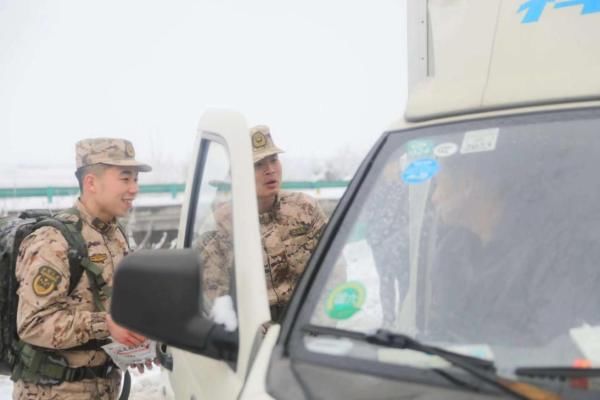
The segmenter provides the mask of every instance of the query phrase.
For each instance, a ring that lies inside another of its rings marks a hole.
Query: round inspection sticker
[[[439,163],[434,159],[421,159],[413,161],[409,164],[402,174],[402,179],[408,184],[416,184],[421,183],[430,179],[438,173],[439,169]]]
[[[443,143],[436,146],[433,151],[434,155],[438,157],[447,157],[457,153],[458,149],[458,145],[454,143],[449,142],[447,143]]]
[[[327,298],[326,305],[326,313],[331,319],[342,320],[347,319],[353,316],[356,312],[360,311],[364,303],[366,295],[366,291],[364,285],[359,282],[347,282],[334,288]]]

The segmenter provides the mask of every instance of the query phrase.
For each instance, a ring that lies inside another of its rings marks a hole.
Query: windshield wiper
[[[385,347],[393,348],[414,350],[423,353],[440,357],[452,365],[465,371],[515,398],[520,399],[528,400],[529,398],[503,383],[495,373],[495,365],[490,361],[446,350],[438,347],[425,344],[418,341],[406,335],[380,329],[374,334],[366,334],[361,332],[351,331],[336,328],[307,324],[301,329],[305,332],[312,334],[321,334],[340,337],[345,337],[370,343]]]
[[[600,377],[600,368],[588,368],[566,367],[521,367],[514,370],[515,375],[520,376],[550,378],[572,378],[595,377]]]

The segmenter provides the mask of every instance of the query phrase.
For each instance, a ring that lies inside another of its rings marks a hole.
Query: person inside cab
[[[597,209],[594,197],[582,197],[577,194],[582,182],[590,182],[590,190],[595,190],[595,176],[584,146],[577,147],[568,141],[550,140],[547,136],[507,135],[499,137],[495,151],[467,154],[457,154],[440,162],[440,172],[434,179],[430,201],[437,217],[433,255],[429,277],[431,298],[428,319],[428,331],[443,340],[476,343],[485,341],[501,345],[537,347],[562,337],[572,347],[568,332],[571,328],[599,322],[593,307],[600,299],[594,287],[600,279],[597,264],[600,253],[597,245],[598,235],[588,211]]]

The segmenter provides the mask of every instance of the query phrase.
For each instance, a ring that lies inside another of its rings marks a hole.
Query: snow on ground
[[[141,374],[139,372],[130,370],[130,372],[132,379],[132,387],[129,399],[132,400],[164,400],[165,398],[163,391],[163,379],[160,372],[160,368],[156,367],[151,370]],[[9,377],[0,375],[0,400],[8,400],[12,398],[12,382]]]
[[[8,376],[6,376],[0,375],[0,399],[5,400],[11,399],[12,393],[12,382]]]
[[[162,400],[166,399],[164,388],[166,377],[162,375],[159,367],[154,367],[153,369],[141,374],[139,372],[130,370],[130,372],[132,379],[132,387],[129,399],[132,400]]]

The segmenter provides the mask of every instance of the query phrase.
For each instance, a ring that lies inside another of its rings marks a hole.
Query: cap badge
[[[261,148],[266,146],[267,142],[267,140],[264,134],[260,132],[258,132],[252,135],[252,143],[254,148]]]

